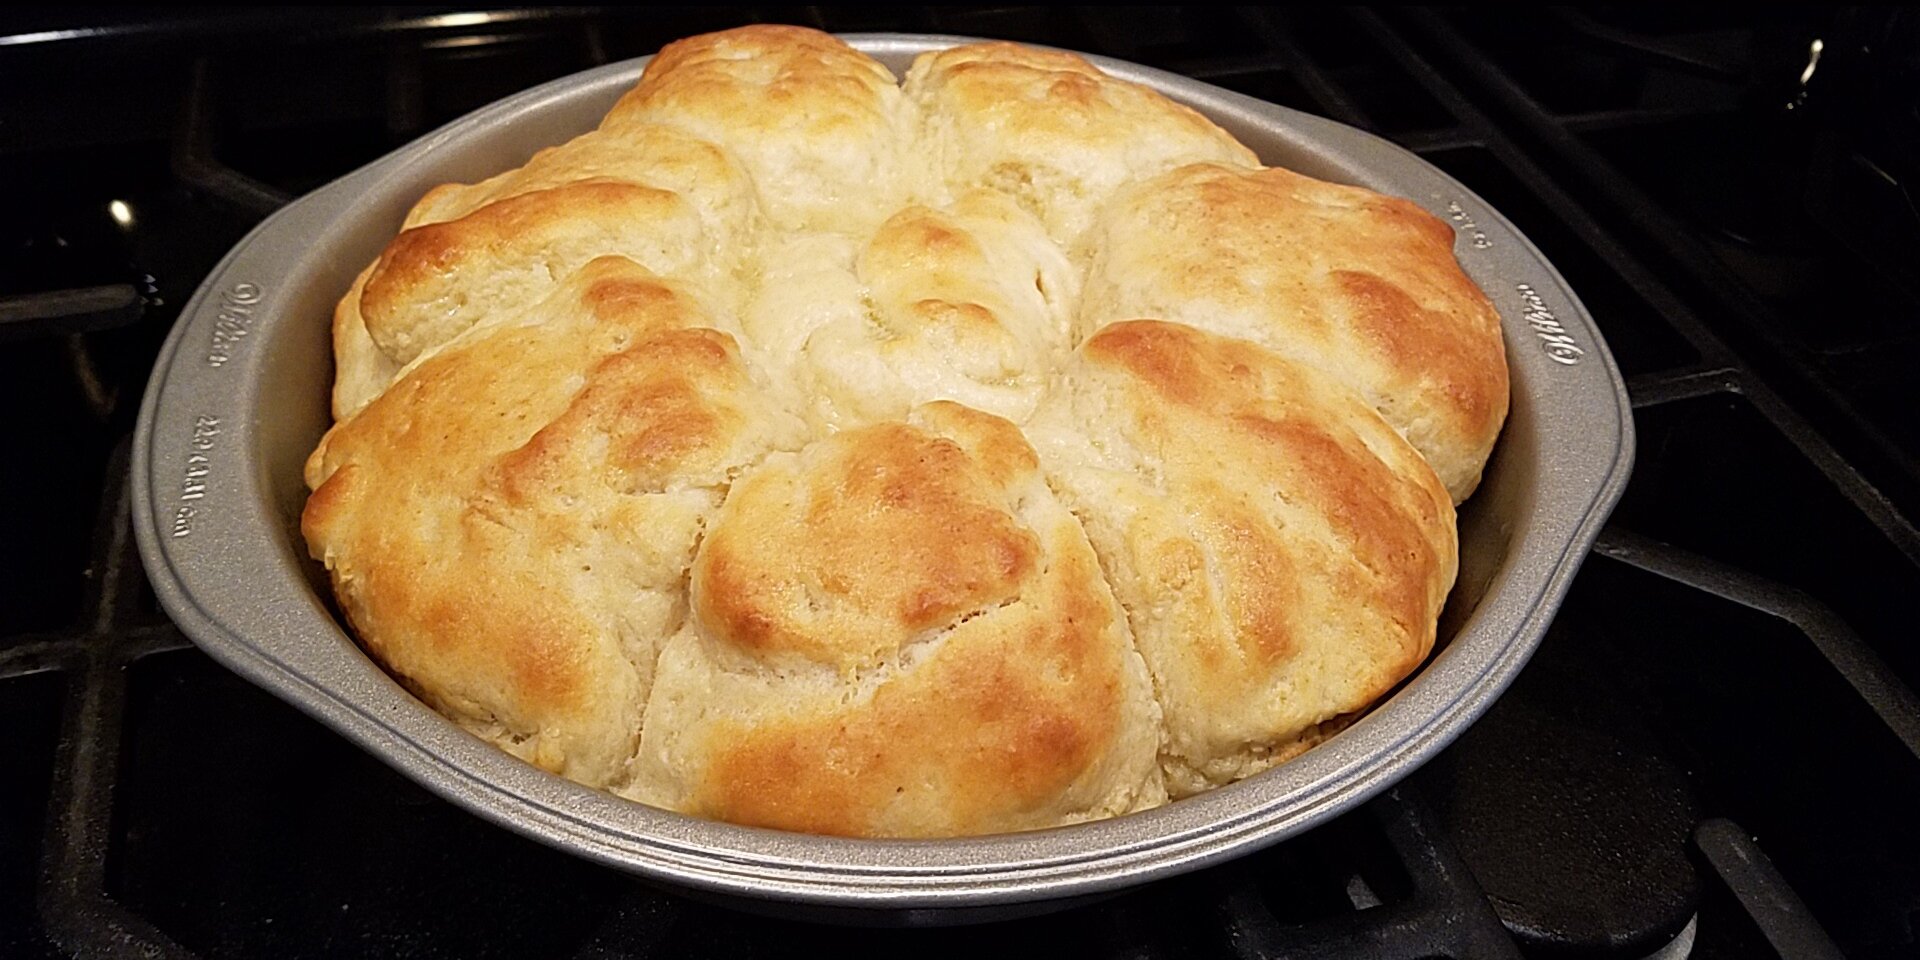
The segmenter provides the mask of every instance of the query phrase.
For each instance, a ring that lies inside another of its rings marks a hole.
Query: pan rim
[[[1522,583],[1497,579],[1476,606],[1500,602],[1505,623],[1488,625],[1477,610],[1447,652],[1478,626],[1489,636],[1436,678],[1439,656],[1425,664],[1404,689],[1340,736],[1265,774],[1141,814],[1024,834],[914,841],[836,839],[743,827],[646,808],[538,771],[465,734],[430,710],[397,710],[378,686],[343,693],[339,678],[317,677],[264,646],[256,633],[234,624],[233,598],[195,589],[207,579],[177,556],[165,492],[179,480],[165,465],[176,459],[178,407],[168,406],[200,368],[187,365],[183,344],[203,332],[236,261],[305,216],[351,217],[355,207],[331,208],[447,147],[595,85],[636,77],[649,57],[616,63],[544,84],[471,113],[297,201],[263,221],[221,261],[183,312],[154,366],[136,430],[133,472],[135,524],[141,555],[161,604],[195,643],[223,664],[305,711],[443,797],[518,832],[616,867],[717,893],[819,905],[919,909],[981,906],[1074,897],[1130,886],[1237,856],[1323,822],[1380,792],[1435,754],[1481,714],[1531,656],[1607,515],[1624,491],[1633,453],[1631,409],[1623,381],[1592,319],[1544,256],[1493,207],[1422,159],[1370,134],[1139,64],[1089,56],[1103,70],[1154,87],[1209,114],[1290,129],[1337,152],[1379,151],[1470,203],[1477,219],[1554,296],[1560,322],[1581,338],[1603,390],[1591,390],[1612,428],[1611,457],[1590,475],[1571,478],[1585,502],[1558,504],[1561,530]],[[971,42],[974,38],[915,34],[849,34],[842,38],[870,54],[910,54]],[[1510,364],[1525,345],[1501,303]],[[276,617],[311,620],[313,610],[287,610]]]

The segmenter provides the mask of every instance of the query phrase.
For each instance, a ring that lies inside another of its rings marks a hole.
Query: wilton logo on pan
[[[1476,249],[1489,249],[1494,245],[1487,235],[1458,201],[1448,201],[1447,208],[1450,219],[1459,225],[1469,238],[1472,246]]]
[[[255,283],[240,281],[220,293],[221,301],[206,359],[209,366],[220,367],[230,359],[234,343],[248,335],[254,319],[253,310],[263,296],[260,289]]]
[[[179,498],[181,502],[176,508],[172,519],[171,536],[177,538],[190,536],[197,511],[194,501],[203,499],[207,491],[207,479],[211,471],[210,453],[221,430],[221,418],[200,414],[195,420],[190,442],[190,449],[183,472]]]
[[[1525,283],[1519,283],[1517,288],[1525,308],[1523,316],[1541,342],[1544,351],[1551,360],[1566,365],[1577,365],[1585,351],[1577,344],[1534,288]]]

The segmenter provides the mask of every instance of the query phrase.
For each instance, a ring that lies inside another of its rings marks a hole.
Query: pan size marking
[[[1518,283],[1517,287],[1524,309],[1522,316],[1541,343],[1543,350],[1550,359],[1561,364],[1571,366],[1579,363],[1585,352],[1570,335],[1536,290],[1530,284]]]
[[[199,503],[205,497],[212,464],[211,455],[222,426],[221,418],[200,414],[195,419],[189,444],[189,450],[179,487],[178,502],[172,517],[171,536],[175,538],[187,537],[192,533],[194,521],[198,513]]]
[[[254,312],[263,295],[259,285],[240,280],[220,292],[219,308],[216,314],[206,360],[209,366],[219,368],[229,361],[236,343],[250,334],[255,318]]]
[[[1462,206],[1459,202],[1449,200],[1446,207],[1449,217],[1467,238],[1474,249],[1490,249],[1494,244],[1473,218]]]

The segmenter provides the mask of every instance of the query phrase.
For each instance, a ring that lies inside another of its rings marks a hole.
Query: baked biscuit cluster
[[[363,646],[411,690],[465,728],[545,770],[651,805],[737,823],[852,836],[949,836],[1043,828],[1137,811],[1257,773],[1315,744],[1411,673],[1428,654],[1457,563],[1453,506],[1475,486],[1507,410],[1506,370],[1496,312],[1453,260],[1451,229],[1409,202],[1273,169],[1201,115],[1067,54],[988,42],[920,56],[904,80],[836,39],[807,29],[752,27],[670,44],[596,129],[487,181],[431,190],[335,311],[335,423],[310,458],[303,531]]]

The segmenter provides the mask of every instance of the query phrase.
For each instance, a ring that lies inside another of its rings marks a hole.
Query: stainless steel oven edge
[[[534,150],[587,130],[637,78],[645,59],[618,63],[546,84],[475,112],[282,209],[249,234],[206,279],[167,340],[146,390],[133,449],[134,522],[142,558],[160,602],[188,636],[215,659],[323,722],[445,798],[523,835],[690,892],[828,920],[894,923],[970,922],[1035,912],[1241,855],[1334,818],[1395,782],[1438,752],[1484,711],[1531,655],[1628,477],[1634,448],[1630,406],[1620,374],[1589,314],[1538,250],[1483,200],[1419,158],[1371,134],[1150,68],[1093,56],[1109,73],[1152,86],[1212,117],[1273,164],[1410,198],[1455,225],[1459,260],[1500,310],[1512,376],[1512,413],[1479,492],[1460,509],[1461,572],[1429,663],[1370,714],[1313,751],[1249,780],[1141,814],[1034,833],[934,841],[863,841],[783,833],[705,821],[634,804],[539,771],[463,732],[405,692],[357,648],[328,609],[324,580],[298,536],[302,461],[327,424],[326,397],[332,374],[328,321],[334,300],[395,233],[409,204],[437,183],[475,180],[524,161]],[[900,73],[915,55],[970,38],[875,33],[846,38]]]

